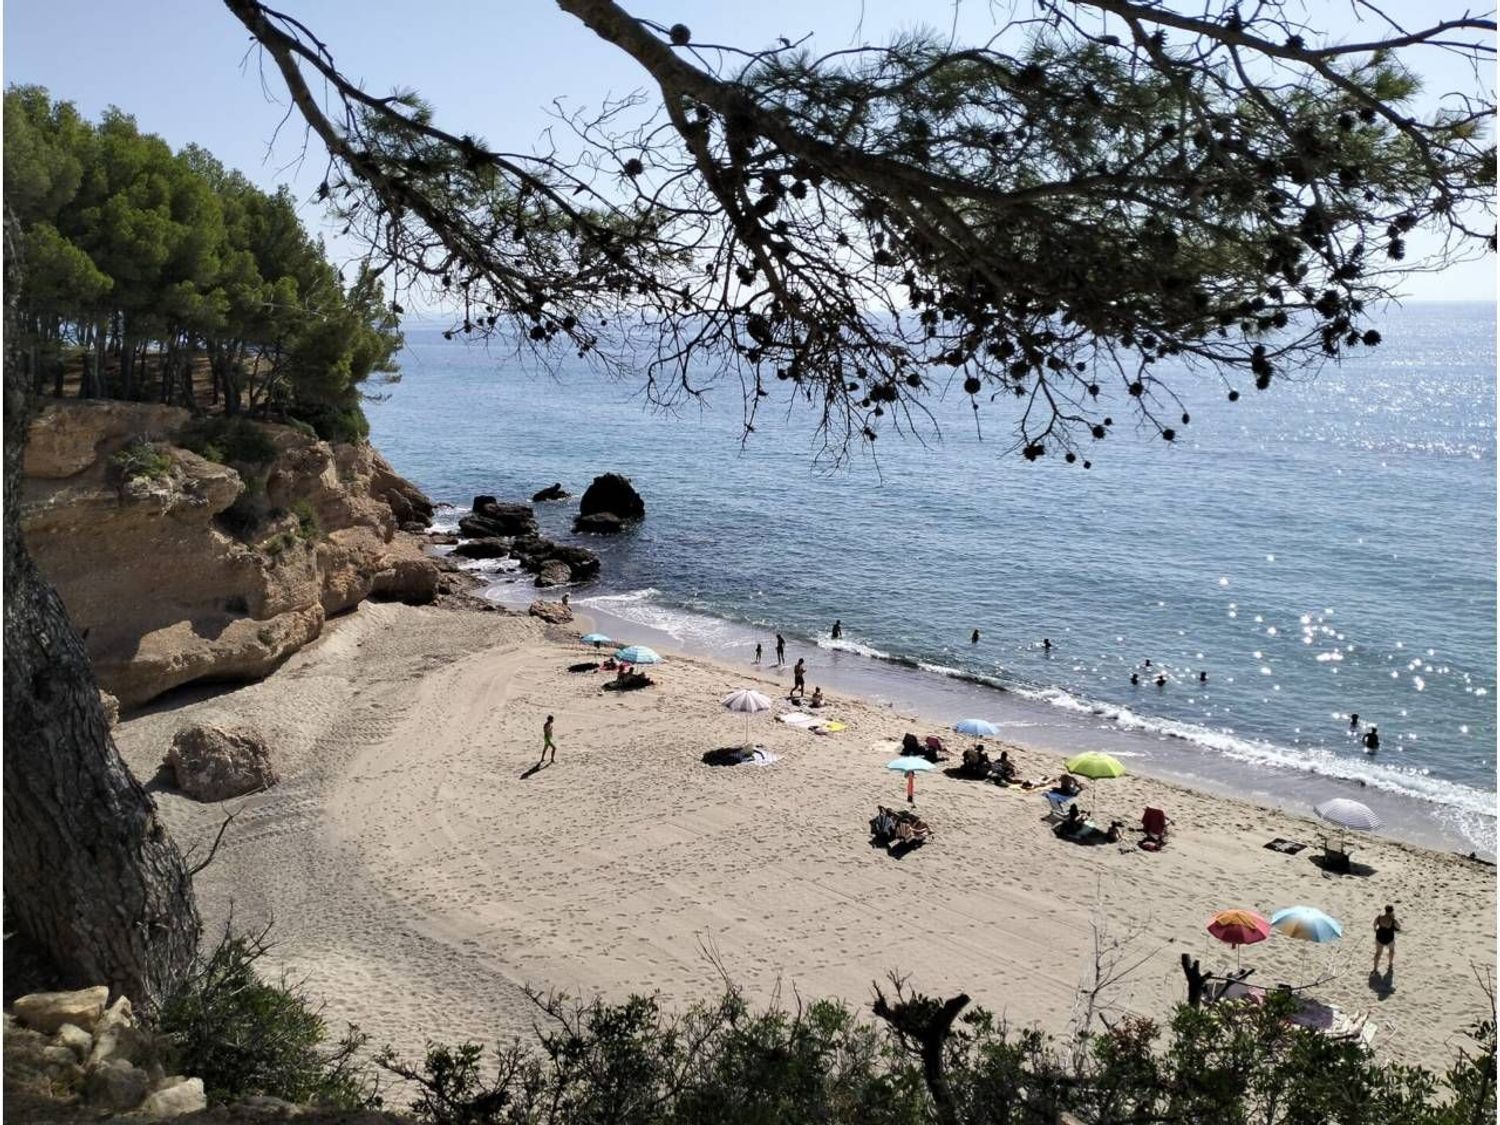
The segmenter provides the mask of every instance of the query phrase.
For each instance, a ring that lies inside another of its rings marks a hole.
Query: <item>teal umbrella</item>
[[[654,664],[662,661],[662,657],[651,648],[639,645],[632,645],[616,651],[614,658],[617,662],[632,664]]]
[[[614,643],[610,637],[601,633],[590,633],[581,637],[581,642],[587,644],[593,645],[597,648],[603,645]]]
[[[1319,909],[1308,906],[1299,905],[1277,911],[1271,917],[1272,928],[1290,937],[1320,943],[1333,941],[1342,936],[1342,927],[1340,923]]]
[[[926,759],[912,756],[902,756],[887,763],[887,769],[903,772],[927,772],[934,771],[937,767]]]

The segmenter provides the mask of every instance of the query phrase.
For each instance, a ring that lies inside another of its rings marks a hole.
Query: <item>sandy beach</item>
[[[274,790],[220,806],[201,805],[165,788],[155,794],[174,836],[202,856],[229,807],[242,810],[196,885],[209,932],[274,920],[275,960],[324,1002],[330,1023],[352,1022],[410,1056],[428,1040],[509,1039],[532,1025],[526,987],[587,996],[655,992],[674,1005],[712,994],[721,984],[711,953],[752,997],[838,995],[860,1005],[892,969],[929,994],[964,991],[1013,1022],[1065,1033],[1094,964],[1096,937],[1141,965],[1104,1002],[1159,1019],[1185,994],[1178,958],[1185,951],[1218,972],[1235,966],[1235,953],[1204,932],[1209,914],[1227,907],[1317,906],[1344,922],[1343,940],[1318,946],[1278,936],[1242,951],[1254,983],[1323,981],[1308,993],[1379,1025],[1373,1045],[1383,1057],[1443,1068],[1471,1022],[1486,1013],[1497,938],[1494,868],[1376,837],[1359,837],[1355,857],[1374,873],[1332,877],[1310,861],[1323,828],[1310,820],[1136,776],[1093,783],[1082,802],[1099,822],[1137,824],[1146,805],[1163,807],[1174,821],[1168,848],[1156,855],[1137,849],[1133,830],[1118,844],[1084,848],[1054,838],[1043,797],[933,773],[917,778],[917,806],[937,838],[899,861],[869,844],[867,823],[877,805],[903,802],[902,777],[882,768],[903,732],[941,733],[899,712],[835,695],[825,712],[848,726],[824,737],[757,716],[752,737],[780,759],[768,767],[707,768],[702,752],[744,741],[744,719],[720,708],[725,692],[746,685],[784,699],[791,674],[666,656],[650,689],[620,695],[602,691],[602,674],[570,674],[566,666],[589,656],[569,629],[503,613],[367,604],[340,619],[266,681],[239,689],[182,693],[124,721],[117,742],[138,777],[151,780],[176,728],[192,721],[254,724],[267,735],[283,780]],[[1403,922],[1393,979],[1371,978],[1372,920],[1390,902]],[[1025,778],[1058,773],[1058,759],[1011,746]],[[546,715],[556,715],[557,763],[534,772]],[[1262,847],[1275,836],[1315,845],[1292,857]]]

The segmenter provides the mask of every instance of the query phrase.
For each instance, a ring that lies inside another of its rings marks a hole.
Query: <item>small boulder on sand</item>
[[[536,600],[529,607],[529,614],[552,624],[564,624],[573,621],[573,614],[569,607],[559,602],[553,602],[542,600]]]
[[[201,801],[218,801],[267,788],[277,783],[278,777],[272,765],[264,738],[252,728],[229,728],[203,723],[181,728],[175,736],[164,763],[173,771],[178,789]]]

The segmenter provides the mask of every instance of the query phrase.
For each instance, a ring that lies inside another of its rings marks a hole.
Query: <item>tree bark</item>
[[[20,529],[20,481],[28,398],[17,358],[12,316],[16,294],[14,224],[7,220],[4,233],[5,291],[3,518],[4,615],[3,870],[8,911],[23,934],[47,952],[67,983],[78,986],[104,983],[149,1008],[191,967],[201,928],[190,879],[181,856],[156,815],[155,804],[129,772],[113,744],[90,665],[60,599],[29,557]]]

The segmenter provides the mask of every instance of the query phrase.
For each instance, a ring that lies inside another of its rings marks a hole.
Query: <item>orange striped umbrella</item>
[[[1270,922],[1263,916],[1253,911],[1244,909],[1232,909],[1219,912],[1210,919],[1207,928],[1211,935],[1235,948],[1238,962],[1240,946],[1267,940],[1271,931]]]

